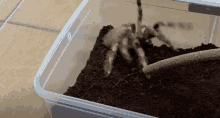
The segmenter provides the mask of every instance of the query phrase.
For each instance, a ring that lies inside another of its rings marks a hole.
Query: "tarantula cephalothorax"
[[[122,26],[115,28],[111,30],[104,36],[103,40],[103,44],[110,47],[112,49],[107,52],[107,57],[104,66],[105,75],[108,76],[110,75],[113,66],[113,62],[116,56],[118,50],[129,63],[133,60],[128,50],[131,48],[135,48],[134,49],[138,55],[139,59],[139,62],[142,66],[144,68],[148,65],[148,61],[145,57],[145,54],[140,44],[139,39],[142,38],[146,39],[146,41],[151,42],[150,38],[156,37],[161,41],[169,46],[173,49],[175,48],[167,38],[162,33],[160,29],[161,26],[165,27],[176,28],[176,27],[183,28],[185,27],[185,24],[181,22],[180,23],[168,22],[167,23],[161,22],[156,22],[153,26],[153,28],[143,25],[141,25],[142,17],[142,11],[141,4],[140,0],[137,0],[138,12],[138,18],[136,27],[134,23],[123,24]],[[149,79],[149,75],[145,75],[148,77]]]

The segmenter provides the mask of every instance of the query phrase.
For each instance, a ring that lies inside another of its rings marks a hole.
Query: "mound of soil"
[[[161,71],[151,75],[151,79],[147,79],[141,71],[141,67],[137,66],[138,62],[134,50],[129,50],[134,57],[133,62],[129,65],[119,52],[114,62],[112,73],[109,77],[104,77],[104,71],[103,67],[106,57],[106,53],[110,48],[102,44],[102,39],[109,30],[113,28],[112,26],[104,26],[101,30],[96,42],[85,67],[78,76],[76,84],[68,89],[64,94],[65,95],[79,98],[116,107],[141,113],[158,117],[168,118],[173,117],[192,117],[196,118],[201,117],[220,117],[220,81],[218,72],[220,69],[220,61],[210,61],[196,62],[192,64]],[[142,46],[144,47],[145,53],[148,58],[150,64],[154,63],[158,61],[179,55],[198,51],[219,48],[212,44],[203,45],[193,48],[172,50],[165,45],[159,47],[153,46],[154,45],[141,42]]]

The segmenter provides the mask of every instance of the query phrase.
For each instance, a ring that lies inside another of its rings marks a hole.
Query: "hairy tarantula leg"
[[[193,24],[189,22],[188,23],[184,22],[180,22],[176,23],[176,22],[169,21],[165,23],[161,21],[159,21],[155,23],[154,26],[153,26],[156,31],[158,31],[160,28],[160,26],[167,27],[171,28],[176,29],[176,28],[184,30],[192,30],[193,28]]]
[[[138,55],[140,64],[143,66],[144,69],[148,64],[148,63],[145,58],[145,53],[141,47],[141,46],[138,39],[135,38],[133,42],[134,49],[135,49]]]
[[[153,27],[157,32],[154,32],[156,37],[163,42],[168,45],[174,50],[175,48],[173,44],[172,46],[172,44],[169,39],[168,40],[162,32],[161,33],[160,26],[164,26],[166,25],[162,22],[156,22]],[[170,25],[171,27],[171,24]]]
[[[127,27],[131,27],[131,26],[136,24],[132,22],[131,22],[130,22],[126,24],[122,24],[122,26]]]
[[[157,22],[153,25],[154,31],[155,29],[158,33],[159,32],[160,26],[166,26],[164,22],[159,21]]]
[[[144,68],[146,68],[148,64],[148,60],[144,59],[146,58],[145,55],[144,51],[143,50],[140,45],[139,40],[135,38],[134,43],[133,41],[135,49],[139,57],[139,61],[143,67],[142,72],[144,72],[146,77],[149,79],[150,77],[150,75],[146,74],[146,71],[145,73]]]
[[[146,40],[147,38],[146,42],[152,43],[151,38],[152,38],[156,37],[157,33],[155,30],[147,26],[143,25],[140,27],[145,28],[143,32],[143,36]]]
[[[136,27],[134,23],[129,23],[127,24],[122,24],[122,26],[127,27],[131,27],[132,34],[133,33],[137,32],[136,31]]]
[[[104,63],[104,69],[106,77],[108,77],[110,74],[112,69],[113,63],[114,60],[117,53],[119,43],[118,45],[118,43],[114,43],[116,44],[112,45],[111,50],[107,52],[107,57]]]
[[[129,44],[128,41],[129,39],[128,38],[124,38],[122,41],[122,42],[119,49],[124,58],[130,63],[131,63],[132,59],[128,51],[129,47],[128,48]]]
[[[142,7],[141,0],[137,0],[138,12],[137,25],[137,33],[139,37],[141,34],[141,27],[143,15],[142,11]]]
[[[160,30],[156,36],[157,38],[163,42],[168,45],[174,50],[175,49],[174,45],[171,45],[173,44],[169,41],[170,40],[166,38],[164,34],[163,35],[161,31]]]
[[[188,23],[178,22],[177,24],[180,29],[185,30],[192,30],[193,28],[193,24],[192,23]]]

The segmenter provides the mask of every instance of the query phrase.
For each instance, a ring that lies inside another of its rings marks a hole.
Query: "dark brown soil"
[[[68,89],[63,95],[71,96],[112,106],[145,114],[158,117],[175,118],[173,117],[187,118],[191,117],[195,118],[204,117],[208,118],[212,117],[220,117],[220,98],[219,94],[220,90],[220,74],[218,74],[220,69],[220,61],[209,61],[197,62],[192,64],[161,71],[151,75],[151,79],[147,79],[141,71],[141,67],[138,67],[137,58],[133,50],[130,50],[135,59],[129,65],[122,57],[120,52],[114,62],[112,73],[109,77],[104,77],[103,65],[106,58],[106,52],[110,49],[102,44],[102,38],[113,26],[105,26],[101,30],[86,66],[78,76],[76,84]],[[149,64],[151,64],[164,59],[183,54],[198,51],[219,48],[212,44],[202,45],[193,49],[177,49],[180,51],[174,51],[164,45],[160,47],[153,46],[152,44],[144,44],[142,41],[141,43],[149,60]]]

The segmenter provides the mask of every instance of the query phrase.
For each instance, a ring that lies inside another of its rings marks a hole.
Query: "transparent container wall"
[[[68,87],[74,85],[79,74],[86,64],[100,31],[103,26],[112,25],[113,27],[117,27],[125,23],[132,22],[136,23],[137,15],[137,9],[136,0],[91,0],[89,1],[85,0],[82,6],[87,5],[82,9],[78,9],[71,17],[60,33],[50,50],[37,74],[35,81],[35,88],[37,93],[44,99],[50,113],[51,114],[53,105],[55,105],[53,112],[54,116],[58,116],[61,117],[66,114],[79,114],[84,113],[86,110],[91,112],[91,109],[97,113],[101,114],[117,116],[123,115],[123,117],[128,117],[128,113],[131,118],[133,113],[135,117],[138,115],[133,112],[127,111],[80,99],[62,95],[63,93],[67,91]],[[188,11],[189,4],[184,2],[178,2],[170,0],[142,0],[143,16],[142,24],[153,27],[151,26],[158,21],[188,22],[193,24],[193,30],[179,30],[167,28],[163,28],[162,31],[171,41],[176,47],[187,48],[198,46],[202,43],[206,44],[210,42],[210,41],[220,47],[220,34],[217,33],[220,29],[218,16],[191,12]],[[162,43],[155,38],[152,42],[159,47]],[[79,16],[75,16],[78,11],[82,11]],[[69,115],[70,118],[75,115]],[[144,116],[139,114],[140,117]],[[80,109],[82,110],[75,110]]]
[[[104,26],[111,24],[112,26],[117,27],[125,23],[132,22],[136,23],[137,15],[137,9],[136,0],[95,0],[90,1],[85,9],[90,9],[91,11],[86,16],[88,17],[84,18],[86,11],[84,15],[78,17],[78,18],[72,29],[77,29],[77,31],[69,35],[73,37],[69,45],[62,55],[62,57],[56,65],[47,82],[45,85],[45,90],[62,94],[68,89],[68,86],[73,86],[78,76],[81,71],[85,66],[100,30]],[[182,48],[188,48],[197,46],[203,43],[208,44],[211,36],[214,40],[212,42],[216,43],[218,46],[220,42],[220,35],[215,32],[220,31],[218,22],[220,19],[216,19],[218,20],[214,24],[216,16],[198,13],[188,12],[188,3],[174,1],[152,0],[142,0],[143,16],[143,20],[142,24],[152,26],[155,22],[159,21],[188,22],[193,24],[193,30],[178,30],[167,28],[162,28],[163,32],[171,41],[175,46]],[[158,46],[162,44],[157,38],[153,39],[153,43]],[[63,41],[60,47],[65,46],[68,42]],[[54,66],[55,62],[51,61],[49,66]],[[213,30],[213,25],[216,24],[215,30]],[[58,59],[55,56],[51,59]],[[48,72],[52,70],[47,70]],[[79,22],[83,21],[83,23]]]

